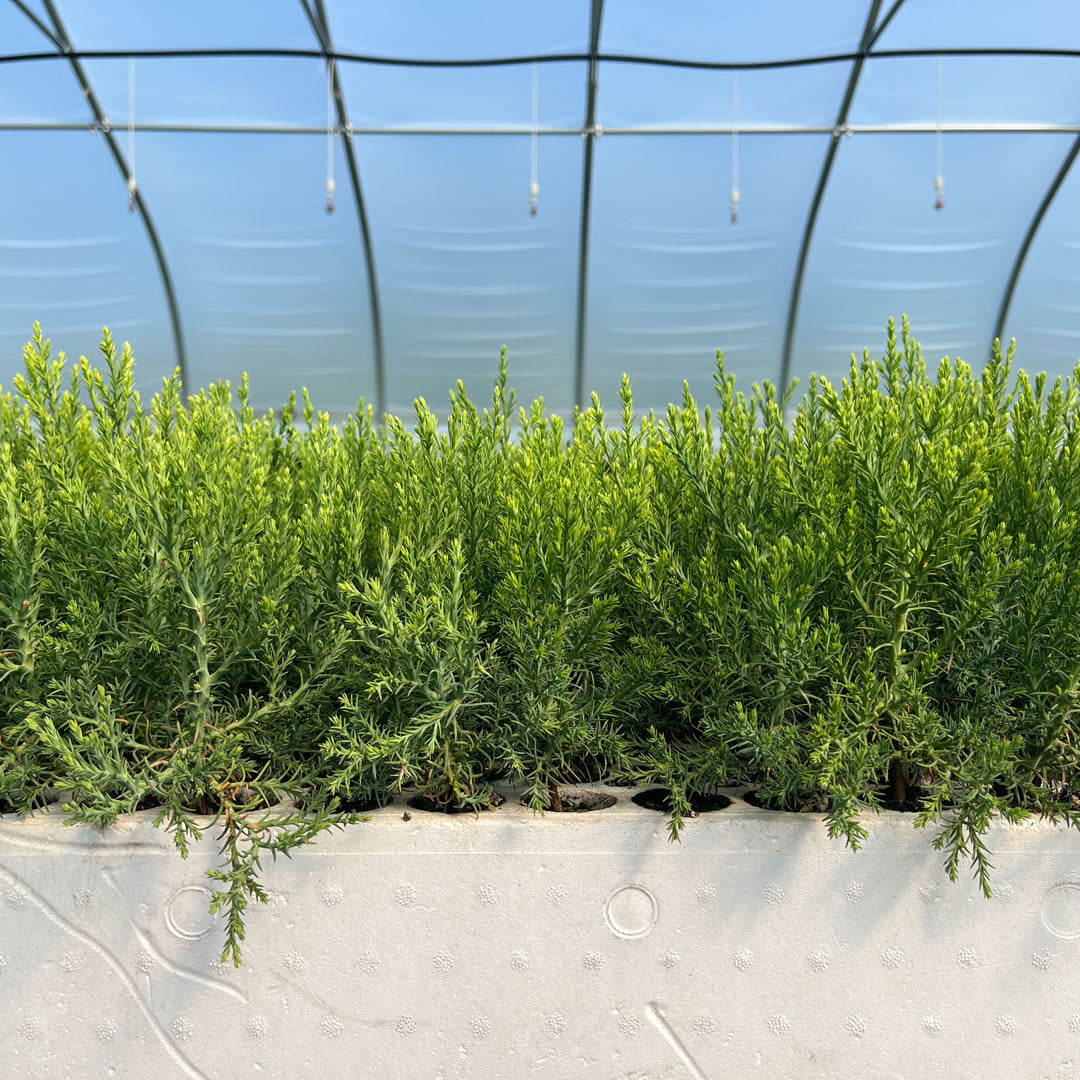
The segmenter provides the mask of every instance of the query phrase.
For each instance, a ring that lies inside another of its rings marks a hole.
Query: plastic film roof
[[[1024,368],[1070,374],[1080,350],[1080,20],[1074,0],[1045,0],[1022,6],[1000,0],[767,0],[761,4],[632,0],[458,0],[244,0],[149,4],[128,0],[0,0],[0,385],[9,386],[34,320],[70,355],[93,354],[103,325],[134,346],[144,393],[179,365],[189,389],[250,372],[255,406],[276,407],[300,385],[337,419],[364,398],[378,409],[407,413],[417,395],[439,410],[459,377],[482,399],[505,343],[517,391],[565,413],[594,390],[613,403],[622,371],[631,374],[638,406],[664,408],[687,379],[696,393],[709,395],[716,348],[747,390],[753,381],[844,375],[851,350],[879,350],[887,317],[906,312],[931,362],[943,354],[981,364],[995,335],[1017,338]]]

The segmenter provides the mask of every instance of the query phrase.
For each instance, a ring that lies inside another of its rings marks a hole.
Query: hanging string
[[[736,70],[733,74],[732,89],[732,177],[730,197],[730,220],[733,225],[738,221],[738,204],[740,199],[739,184],[738,135],[737,121],[738,109],[738,73]]]
[[[327,86],[327,162],[326,203],[325,208],[327,215],[335,211],[334,196],[336,186],[334,178],[334,105],[333,94],[334,72],[334,58],[329,58],[327,62],[328,81]]]
[[[943,144],[942,121],[943,79],[943,58],[940,54],[937,59],[937,103],[936,126],[936,173],[934,181],[935,198],[934,205],[935,210],[941,211],[945,205],[943,194]]]
[[[128,162],[129,174],[127,180],[127,187],[129,195],[128,208],[129,212],[134,212],[136,207],[137,184],[135,166],[136,162],[135,155],[135,63],[134,58],[129,58],[129,80],[128,109],[129,121],[128,144]]]
[[[537,216],[539,186],[538,179],[538,64],[534,61],[532,65],[532,113],[531,120],[532,124],[531,139],[531,177],[529,195],[530,216]]]

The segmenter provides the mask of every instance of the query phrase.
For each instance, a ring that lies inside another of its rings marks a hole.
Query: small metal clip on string
[[[129,195],[128,208],[129,212],[134,212],[136,208],[137,184],[135,169],[135,63],[134,58],[129,58],[129,92],[128,111],[129,117],[128,162],[129,173],[127,179],[127,187]]]
[[[529,198],[530,216],[537,216],[539,187],[538,176],[538,64],[534,61],[532,65],[532,120],[531,143],[531,176],[529,192]]]
[[[738,222],[738,206],[740,198],[738,172],[739,168],[738,153],[738,134],[737,121],[738,99],[738,71],[734,71],[733,75],[732,92],[732,180],[730,196],[730,220],[733,225]]]
[[[327,162],[326,203],[325,208],[327,215],[335,211],[334,195],[336,187],[334,177],[334,125],[333,100],[334,58],[328,58],[327,63],[328,80],[327,101]]]
[[[937,59],[937,108],[936,131],[936,173],[934,181],[935,198],[934,209],[939,211],[943,209],[945,205],[943,194],[944,185],[943,176],[943,144],[942,121],[943,77],[943,58],[940,54]]]

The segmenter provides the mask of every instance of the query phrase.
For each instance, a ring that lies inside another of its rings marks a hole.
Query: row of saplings
[[[64,792],[66,821],[103,825],[150,807],[184,854],[213,820],[223,855],[212,905],[226,915],[227,951],[238,962],[246,903],[264,897],[258,874],[264,854],[287,853],[403,791],[414,809],[485,812],[511,784],[528,807],[555,812],[581,808],[576,786],[600,782],[660,790],[645,801],[667,812],[673,839],[689,815],[724,802],[720,788],[749,787],[761,807],[823,813],[829,832],[859,846],[867,808],[913,810],[915,825],[930,827],[951,876],[967,857],[988,893],[991,867],[983,836],[994,817],[1075,821],[1080,671],[1080,397],[1075,380],[1030,379],[996,351],[981,373],[945,360],[932,377],[905,325],[879,360],[855,359],[839,387],[816,377],[799,400],[766,384],[741,394],[718,356],[713,402],[702,408],[688,391],[661,416],[637,413],[627,379],[613,420],[595,399],[566,423],[537,403],[517,410],[502,361],[489,407],[478,409],[458,385],[444,421],[419,401],[413,425],[361,409],[336,427],[307,400],[257,414],[247,379],[186,396],[176,375],[145,404],[136,389],[131,351],[104,340],[101,363],[66,364],[37,330],[11,392],[0,395],[0,811],[27,812]]]

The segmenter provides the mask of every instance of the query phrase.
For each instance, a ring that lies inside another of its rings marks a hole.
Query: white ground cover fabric
[[[792,1080],[1038,1080],[1074,1077],[1080,1042],[1080,833],[1038,823],[992,827],[995,898],[985,899],[967,875],[950,884],[927,835],[912,830],[912,815],[868,816],[869,841],[858,854],[829,839],[820,817],[756,810],[742,801],[688,822],[681,844],[668,842],[665,815],[634,806],[622,789],[615,807],[590,813],[536,816],[512,798],[494,813],[450,817],[408,809],[400,801],[264,870],[271,903],[249,909],[245,962],[239,970],[220,965],[221,930],[207,914],[206,868],[216,863],[212,835],[184,862],[145,811],[104,832],[62,826],[59,808],[28,820],[0,819],[0,1075],[15,1078],[350,1080],[399,1077],[409,1080],[695,1080],[746,1077]]]

